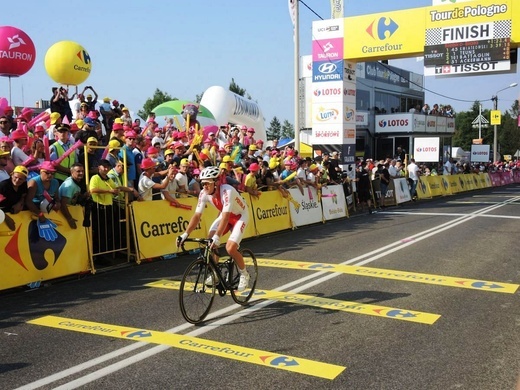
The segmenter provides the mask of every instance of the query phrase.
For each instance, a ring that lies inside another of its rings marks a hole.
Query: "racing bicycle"
[[[249,285],[245,290],[240,292],[237,288],[240,276],[238,268],[234,260],[230,256],[220,258],[217,265],[213,260],[214,249],[210,249],[211,239],[187,238],[182,245],[182,250],[185,251],[184,243],[189,242],[197,243],[200,249],[200,253],[196,260],[191,263],[184,273],[180,286],[179,302],[182,315],[190,323],[197,324],[203,321],[211,309],[216,292],[221,296],[225,296],[228,290],[235,302],[240,305],[246,305],[253,295],[257,281],[258,271],[257,261],[253,252],[248,249],[239,249],[246,264],[246,269],[250,276]]]

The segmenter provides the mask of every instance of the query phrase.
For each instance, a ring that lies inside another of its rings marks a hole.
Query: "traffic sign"
[[[491,125],[500,125],[501,123],[501,111],[499,110],[491,110],[490,117],[490,121]]]

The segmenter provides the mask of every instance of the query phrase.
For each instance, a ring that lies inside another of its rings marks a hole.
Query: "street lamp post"
[[[478,137],[480,141],[482,137],[481,133],[482,129],[483,128],[488,128],[489,123],[487,119],[482,116],[482,104],[479,104],[479,115],[472,123],[472,127],[474,128],[478,128]]]
[[[494,162],[498,162],[498,143],[497,130],[497,126],[495,123],[494,128],[494,135],[493,146],[494,158]],[[494,103],[494,110],[498,110],[498,93],[507,89],[515,87],[519,84],[515,83],[513,83],[508,86],[496,92],[494,96],[490,99],[495,102]]]

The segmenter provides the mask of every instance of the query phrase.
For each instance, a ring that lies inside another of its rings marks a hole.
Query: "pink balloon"
[[[3,98],[0,98],[0,116],[4,115],[5,111],[5,109],[8,105],[8,101],[5,97],[1,97]]]
[[[23,75],[31,69],[35,61],[36,56],[36,52],[34,44],[30,37],[23,31],[15,27],[7,26],[0,26],[0,76],[6,76],[17,77]]]

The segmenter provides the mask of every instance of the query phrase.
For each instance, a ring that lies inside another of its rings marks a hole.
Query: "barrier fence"
[[[0,244],[4,252],[0,258],[0,290],[27,285],[37,286],[44,281],[81,273],[92,273],[96,271],[93,256],[102,252],[99,244],[103,238],[93,236],[91,227],[83,228],[79,222],[77,229],[71,229],[61,213],[52,211],[48,216],[56,225],[57,238],[52,241],[40,237],[34,215],[27,210],[11,216],[16,225],[15,231],[8,230],[6,224],[0,224]],[[355,194],[350,183],[317,188],[310,187],[304,188],[303,195],[298,188],[290,188],[286,197],[279,191],[265,191],[258,197],[243,194],[248,206],[250,219],[244,235],[245,239],[332,220],[349,216],[349,210],[356,210]],[[117,212],[112,213],[114,230],[113,234],[118,234],[114,245],[104,251],[131,251],[137,263],[145,259],[169,255],[176,252],[175,240],[186,228],[195,208],[197,198],[178,198],[180,204],[191,206],[192,210],[170,206],[169,202],[161,200],[113,204]],[[417,186],[417,195],[420,200],[520,182],[520,172],[504,172],[443,176],[421,176]],[[393,205],[410,201],[411,197],[407,178],[392,179],[383,205]],[[191,236],[203,238],[207,233],[209,226],[219,213],[211,205],[203,214],[200,224]],[[84,213],[82,206],[69,206],[71,214],[77,221],[83,221]],[[376,205],[381,195],[379,181],[375,179],[372,183]],[[228,239],[226,234],[221,241]],[[97,252],[93,251],[96,243]]]

